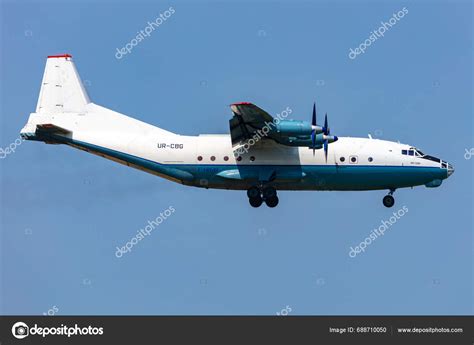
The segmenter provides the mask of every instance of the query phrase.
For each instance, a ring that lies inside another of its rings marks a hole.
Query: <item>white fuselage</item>
[[[402,155],[400,151],[410,149],[409,145],[376,139],[343,137],[331,145],[326,163],[323,149],[314,151],[306,147],[292,147],[281,145],[265,138],[237,154],[229,135],[212,135],[184,136],[175,134],[89,102],[84,112],[57,115],[32,113],[22,133],[26,137],[33,138],[37,124],[50,123],[70,131],[71,136],[58,136],[65,139],[58,141],[149,172],[184,184],[210,188],[243,189],[266,177],[271,169],[277,172],[275,182],[278,189],[313,190],[321,189],[344,190],[361,190],[405,187],[429,183],[433,179],[442,179],[448,177],[446,169],[442,170],[441,163],[414,156]],[[392,180],[403,171],[409,173],[411,178],[402,178],[399,183]],[[437,169],[433,170],[398,169],[404,167]],[[424,177],[417,172],[427,173]]]

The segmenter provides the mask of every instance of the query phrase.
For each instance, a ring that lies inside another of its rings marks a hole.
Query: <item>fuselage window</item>
[[[203,157],[201,156],[199,156],[197,157],[198,161],[202,161]]]
[[[371,158],[370,156],[368,159],[369,162],[372,162],[373,160],[372,156]]]
[[[252,162],[255,161],[255,157],[253,156],[251,156],[250,158],[250,162],[251,160]]]
[[[210,157],[211,161],[215,161],[216,157],[214,156],[212,156]]]
[[[229,159],[229,157],[228,156],[224,156],[224,161],[228,161]]]
[[[345,161],[345,157],[340,157],[340,161],[343,162]]]
[[[242,158],[243,157],[239,156],[235,159],[240,162],[242,159]]]
[[[351,158],[350,156],[350,160],[352,163],[356,163],[357,161],[357,157],[353,156]]]

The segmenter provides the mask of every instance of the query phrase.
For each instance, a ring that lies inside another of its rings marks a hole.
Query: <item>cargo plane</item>
[[[98,105],[90,101],[70,54],[48,56],[36,109],[30,116],[20,135],[25,139],[44,142],[48,144],[64,144],[167,179],[187,186],[246,191],[250,206],[259,207],[264,203],[270,208],[279,204],[278,191],[316,191],[320,190],[347,191],[388,190],[388,194],[383,197],[383,206],[392,207],[395,201],[393,195],[396,189],[418,186],[437,187],[454,172],[453,166],[446,161],[424,153],[414,146],[370,138],[340,137],[331,134],[326,114],[323,125],[317,125],[317,106],[313,105],[311,121],[300,121],[273,116],[252,103],[242,102],[231,104],[232,117],[229,122],[229,134],[203,134],[196,136],[179,135]]]

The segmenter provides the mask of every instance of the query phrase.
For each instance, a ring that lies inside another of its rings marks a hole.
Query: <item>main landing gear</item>
[[[391,189],[389,193],[383,199],[383,203],[385,207],[390,208],[394,205],[395,201],[394,196],[393,198],[393,194],[395,190],[396,189]]]
[[[264,201],[268,207],[272,208],[277,206],[279,201],[276,189],[270,186],[262,187],[258,187],[254,186],[247,190],[247,195],[249,199],[249,202],[252,207],[260,207]]]

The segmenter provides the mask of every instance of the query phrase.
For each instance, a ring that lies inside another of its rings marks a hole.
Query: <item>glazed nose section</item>
[[[448,177],[452,175],[453,174],[455,170],[453,165],[449,163],[447,163],[447,173]]]

